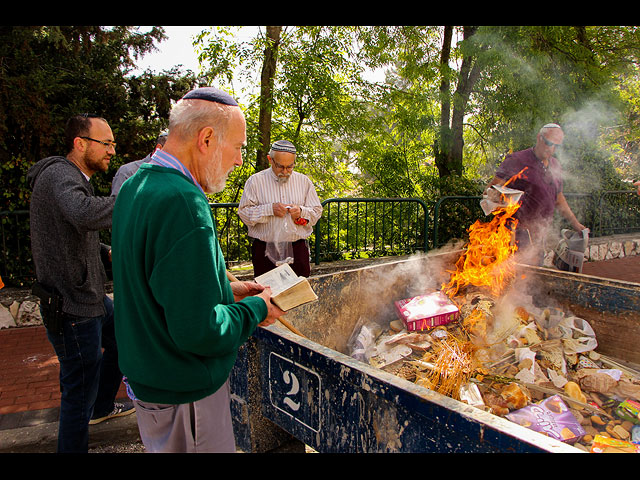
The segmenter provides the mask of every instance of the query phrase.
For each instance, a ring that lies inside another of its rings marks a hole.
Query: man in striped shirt
[[[285,139],[274,142],[268,155],[271,167],[253,175],[246,181],[238,212],[241,219],[248,227],[248,234],[252,241],[252,261],[254,269],[254,276],[258,276],[285,262],[290,263],[296,275],[308,277],[310,273],[310,264],[308,239],[321,215],[323,209],[312,181],[305,175],[294,170],[297,153],[294,145]]]

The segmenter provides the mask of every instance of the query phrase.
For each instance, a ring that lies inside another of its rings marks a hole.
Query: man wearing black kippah
[[[270,325],[284,313],[270,301],[271,290],[252,282],[229,282],[207,194],[221,191],[231,170],[242,163],[241,153],[246,141],[246,126],[242,112],[233,98],[216,88],[198,88],[184,96],[171,110],[168,137],[162,150],[157,150],[121,188],[114,208],[112,234],[116,336],[120,353],[120,365],[137,409],[137,420],[142,440],[148,452],[236,452],[230,409],[229,374],[234,364],[238,350],[259,325]]]
[[[252,238],[252,261],[254,269],[254,276],[258,276],[283,263],[289,263],[296,275],[306,277],[310,276],[310,260],[307,239],[313,231],[313,227],[321,217],[323,209],[313,184],[307,176],[294,170],[297,154],[296,147],[288,140],[279,140],[274,142],[269,152],[268,157],[271,167],[253,175],[247,180],[239,205],[238,213],[242,221],[247,225],[249,237]]]

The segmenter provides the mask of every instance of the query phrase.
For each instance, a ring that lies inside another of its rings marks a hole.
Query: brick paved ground
[[[588,262],[583,265],[582,273],[588,275],[593,275],[601,277],[640,283],[640,256],[631,256],[618,259],[596,262]]]
[[[59,407],[60,394],[59,387],[59,364],[52,346],[48,341],[44,327],[40,326],[13,328],[0,330],[0,415],[19,412],[32,411]],[[118,395],[119,398],[126,398],[126,392],[123,385]]]
[[[58,362],[52,347],[47,340],[43,326],[14,328],[0,330],[0,415],[57,408],[59,404]],[[583,267],[584,274],[629,281],[640,283],[640,256],[633,256],[609,261],[586,263]],[[122,387],[118,398],[126,398],[126,393]]]
[[[52,347],[47,339],[44,327],[35,327],[13,328],[0,331],[0,414],[43,409],[58,406],[60,397],[58,375],[59,371],[57,358]]]

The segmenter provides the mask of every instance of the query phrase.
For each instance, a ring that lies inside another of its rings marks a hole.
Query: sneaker
[[[135,408],[131,402],[122,403],[114,402],[114,407],[111,413],[105,416],[96,418],[92,418],[89,422],[90,425],[94,425],[110,419],[112,418],[124,416],[128,415],[134,412]]]

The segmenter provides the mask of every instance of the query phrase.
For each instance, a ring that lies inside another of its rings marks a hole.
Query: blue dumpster
[[[300,337],[278,324],[258,330],[241,350],[231,378],[233,415],[238,448],[247,452],[265,452],[293,439],[319,452],[334,453],[402,452],[475,453],[506,452],[580,452],[576,448],[361,362],[347,355],[345,346],[359,318],[394,318],[393,302],[411,294],[417,283],[428,281],[437,284],[446,280],[443,276],[450,257],[445,254],[430,254],[393,262],[309,278],[319,300],[290,311],[286,317],[305,337]],[[568,305],[592,325],[598,339],[598,351],[629,362],[640,363],[640,354],[637,348],[640,331],[639,284],[607,280],[585,275],[523,265],[519,267],[529,283],[537,286],[536,295],[548,296],[550,300]],[[425,278],[415,278],[416,267],[427,274]],[[626,332],[621,343],[621,327]]]

